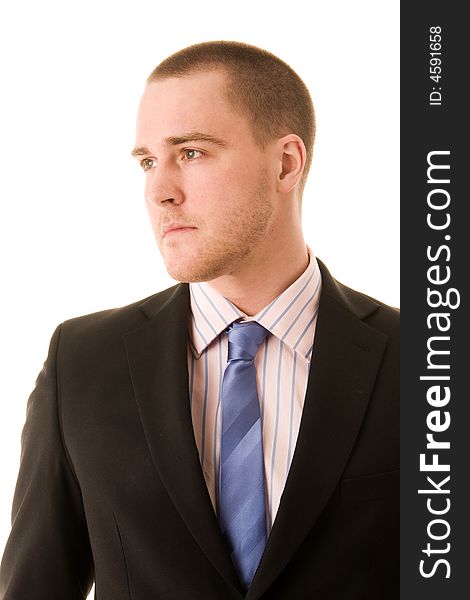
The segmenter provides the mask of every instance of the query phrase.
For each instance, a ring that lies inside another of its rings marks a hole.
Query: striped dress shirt
[[[190,403],[195,439],[205,480],[215,512],[217,508],[221,415],[220,405],[222,380],[227,358],[228,345],[225,330],[234,320],[255,320],[270,332],[256,354],[255,363],[262,421],[268,529],[272,528],[289,470],[298,435],[305,397],[321,288],[321,277],[318,263],[309,248],[309,266],[299,278],[254,317],[248,317],[207,282],[190,284],[190,302],[188,360]]]

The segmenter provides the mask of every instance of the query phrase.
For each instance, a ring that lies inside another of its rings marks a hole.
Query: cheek
[[[181,190],[184,198],[184,202],[181,207],[182,212],[199,216],[204,219],[205,215],[211,215],[219,212],[224,205],[225,201],[230,194],[231,182],[227,175],[223,172],[216,172],[213,170],[200,170],[196,173],[194,168],[194,172],[187,174],[181,182]]]
[[[223,206],[235,198],[245,196],[250,188],[250,183],[254,177],[249,171],[239,166],[231,165],[224,169],[221,169],[204,177],[198,182],[197,189],[198,196],[203,198],[205,197],[209,200],[214,200],[218,205]]]

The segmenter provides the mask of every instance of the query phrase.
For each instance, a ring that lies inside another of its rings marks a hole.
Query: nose
[[[169,205],[179,205],[184,201],[184,197],[178,175],[169,165],[159,163],[156,167],[151,170],[147,177],[145,192],[145,199],[150,205],[162,207]]]

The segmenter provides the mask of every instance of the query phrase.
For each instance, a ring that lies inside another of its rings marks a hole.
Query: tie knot
[[[228,337],[228,361],[235,360],[242,360],[253,361],[259,346],[269,333],[264,327],[255,321],[249,321],[247,322],[233,322],[226,330]]]

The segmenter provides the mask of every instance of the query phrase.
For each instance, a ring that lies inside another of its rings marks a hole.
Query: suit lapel
[[[387,341],[387,336],[365,324],[361,318],[377,310],[377,304],[354,292],[349,298],[347,288],[340,287],[329,274],[325,267],[320,263],[322,274],[322,291],[313,353],[303,413],[296,447],[290,471],[264,555],[247,596],[247,600],[259,598],[285,567],[318,518],[339,482],[350,455],[365,414],[376,376]]]
[[[125,335],[128,359],[137,405],[149,448],[157,471],[183,521],[207,557],[225,580],[239,591],[239,583],[231,561],[223,542],[204,479],[194,438],[189,399],[187,360],[189,294],[188,286],[182,284],[175,287],[173,293],[163,305],[159,297],[153,297],[141,307],[149,319],[143,326]]]

